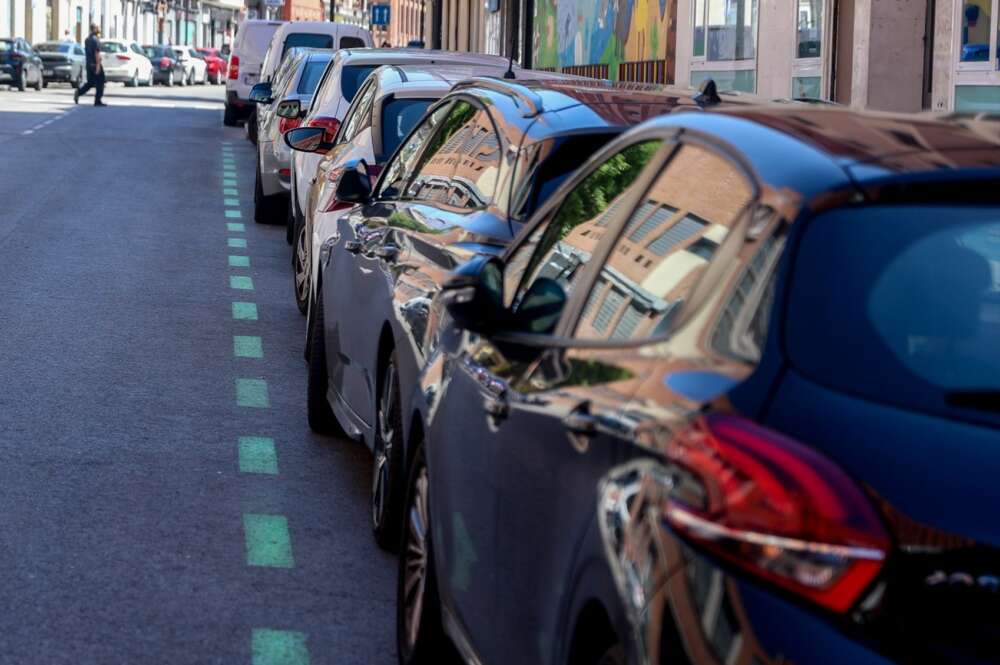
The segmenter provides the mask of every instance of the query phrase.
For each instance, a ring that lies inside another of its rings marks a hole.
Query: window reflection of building
[[[700,147],[685,145],[652,186],[645,201],[634,212],[617,242],[587,303],[576,334],[584,337],[624,339],[658,334],[668,329],[672,316],[696,282],[750,199],[751,193],[745,178],[726,160]],[[607,217],[573,230],[566,239],[569,244],[580,245],[584,237],[594,242],[601,237]]]

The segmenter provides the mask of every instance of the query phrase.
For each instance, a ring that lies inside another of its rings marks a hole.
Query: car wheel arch
[[[372,403],[376,412],[375,415],[377,419],[378,402],[383,386],[382,387],[383,376],[390,357],[395,349],[395,345],[394,336],[391,327],[388,322],[383,322],[379,337],[376,359],[375,390],[374,397]],[[373,418],[372,423],[377,422]]]
[[[575,619],[564,662],[570,665],[593,665],[603,652],[621,641],[621,637],[615,627],[606,607],[599,599],[592,597],[585,601]]]

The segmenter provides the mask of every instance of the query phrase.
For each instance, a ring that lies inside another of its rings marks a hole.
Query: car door
[[[320,266],[326,323],[327,359],[329,366],[329,386],[333,394],[335,411],[347,431],[359,436],[371,427],[372,421],[369,411],[364,408],[345,410],[347,393],[354,396],[353,404],[368,391],[369,373],[359,362],[362,344],[356,340],[359,335],[378,335],[379,329],[371,330],[369,326],[380,326],[379,314],[383,311],[376,306],[375,297],[380,292],[385,298],[389,285],[380,286],[377,279],[386,279],[386,273],[372,273],[379,265],[380,258],[374,252],[388,240],[390,219],[407,204],[400,197],[406,182],[412,175],[424,151],[435,136],[450,108],[450,104],[443,104],[433,111],[414,130],[389,164],[378,186],[371,204],[355,208],[337,219],[337,231],[325,264]],[[349,319],[341,320],[335,312],[351,312]],[[375,289],[372,294],[360,290],[366,287]]]
[[[557,333],[580,341],[566,350],[549,350],[508,394],[509,428],[498,464],[501,483],[497,548],[504,555],[506,581],[497,599],[497,609],[515,622],[507,630],[523,636],[510,659],[526,662],[553,662],[574,618],[563,616],[576,571],[602,559],[602,552],[579,550],[593,526],[598,485],[609,469],[647,451],[637,443],[649,418],[628,407],[644,389],[658,395],[661,366],[633,344],[664,335],[703,278],[714,254],[752,200],[752,188],[729,164],[705,147],[683,144],[673,151],[666,166],[650,165],[631,198],[626,197],[618,210],[613,200],[604,214],[593,215],[587,203],[610,198],[607,188],[620,185],[619,164],[640,161],[647,144],[637,144],[609,161],[605,173],[599,168],[567,196],[564,205],[583,212],[553,219],[561,238],[552,248],[543,236],[541,257],[531,259],[525,278],[563,280],[575,270],[574,254],[592,270],[582,274],[579,294],[571,295]],[[521,284],[520,293],[530,293],[531,284]]]
[[[535,468],[542,458],[539,442],[552,443],[554,455],[581,456],[563,432],[563,418],[598,418],[607,409],[605,396],[564,390],[539,382],[544,368],[556,369],[547,353],[525,355],[484,336],[468,332],[456,343],[454,334],[443,334],[440,352],[446,380],[428,429],[428,452],[433,485],[432,500],[442,534],[444,580],[439,580],[465,629],[486,662],[538,662],[544,640],[551,640],[550,631],[539,628],[537,608],[519,603],[517,596],[532,598],[539,590],[513,586],[518,569],[531,564],[530,557],[551,544],[551,530],[559,531],[568,526],[545,520],[544,526],[512,511],[537,510],[547,517],[552,512],[539,501],[558,501],[536,489],[534,496],[522,496],[516,506],[510,495],[531,489],[530,484],[512,481],[505,470],[525,463]],[[547,205],[505,258],[503,280],[504,299],[515,313],[546,283],[556,282],[564,293],[573,293],[609,222],[641,185],[643,167],[665,155],[662,139],[646,137],[601,152],[567,188]],[[560,315],[557,311],[549,322],[537,320],[531,332],[551,332]],[[552,481],[551,467],[539,473]],[[550,589],[555,581],[545,580],[541,588]],[[529,545],[520,541],[532,539],[540,542]],[[511,533],[518,525],[530,527]],[[504,458],[516,454],[516,463]]]

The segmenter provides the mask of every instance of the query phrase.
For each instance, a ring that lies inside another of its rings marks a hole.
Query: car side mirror
[[[538,334],[552,334],[566,304],[567,297],[564,289],[556,280],[544,277],[538,277],[521,299],[519,306],[513,316],[513,330],[520,332]]]
[[[372,183],[365,160],[355,160],[347,164],[337,183],[335,197],[340,201],[350,203],[365,203],[370,200],[372,193]]]
[[[301,111],[301,105],[299,100],[295,99],[286,99],[279,102],[275,112],[277,116],[290,119],[298,118]]]
[[[323,141],[324,137],[325,129],[321,127],[311,127],[307,126],[290,129],[283,134],[283,139],[287,146],[296,151],[325,153],[331,146]]]
[[[271,104],[273,101],[271,84],[268,82],[259,82],[252,87],[249,96],[250,101],[260,104]]]
[[[496,257],[481,255],[472,259],[455,270],[443,285],[439,296],[441,304],[445,307],[457,327],[479,333],[494,332],[500,328],[504,312],[502,305],[502,287],[503,281],[501,263]]]

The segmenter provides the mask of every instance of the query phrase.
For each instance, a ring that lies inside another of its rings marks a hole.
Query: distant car
[[[67,41],[51,41],[37,44],[35,49],[42,61],[44,77],[43,87],[47,87],[49,83],[60,82],[68,83],[74,88],[78,88],[85,79],[85,52],[82,46],[76,43]]]
[[[42,60],[29,43],[21,38],[1,38],[0,43],[0,83],[8,83],[22,92],[28,87],[33,87],[40,91],[44,84],[43,64]]]
[[[214,48],[200,48],[196,51],[206,60],[208,79],[210,83],[217,85],[223,82],[226,78],[227,64],[226,58],[222,55],[220,49]]]
[[[140,46],[135,42],[119,39],[103,39],[101,43],[102,65],[107,81],[123,82],[128,87],[134,87],[140,85],[152,85],[153,77],[151,61]]]
[[[318,83],[333,56],[334,51],[326,49],[309,49],[296,47],[288,52],[283,63],[273,78],[273,82],[261,82],[255,85],[255,90],[266,90],[273,102],[266,104],[261,104],[256,114],[258,132],[257,155],[257,172],[259,176],[256,181],[254,199],[254,220],[259,223],[284,223],[287,209],[287,195],[290,185],[290,169],[291,151],[282,139],[284,133],[300,124],[304,108],[308,107]],[[265,196],[263,191],[276,192]]]
[[[162,45],[146,45],[142,49],[153,64],[153,82],[162,84],[166,86],[184,85],[185,75],[185,68],[176,54],[170,46]]]
[[[185,45],[174,45],[172,48],[183,66],[185,71],[184,80],[186,85],[203,84],[207,83],[207,64],[203,57],[193,47]]]
[[[280,21],[244,20],[238,24],[236,36],[229,56],[226,83],[226,98],[223,121],[225,126],[234,126],[249,117],[255,106],[249,99],[250,90],[259,80],[260,68],[268,49],[272,35],[284,23]]]

